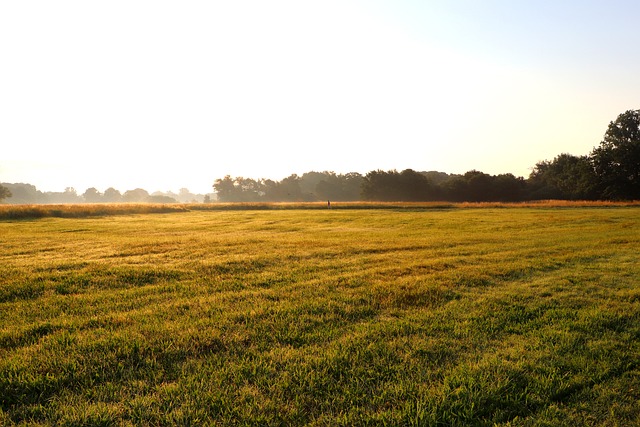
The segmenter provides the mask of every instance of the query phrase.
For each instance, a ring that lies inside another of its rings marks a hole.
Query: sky
[[[510,173],[527,177],[537,162],[565,153],[584,156],[600,143],[609,123],[626,110],[640,108],[639,2],[635,0],[216,0],[201,1],[135,0],[86,1],[11,0],[0,3],[0,182],[28,182],[43,191],[63,191],[66,187],[128,190],[175,191],[185,187],[196,193],[211,193],[213,181],[226,175],[276,179],[311,171],[360,172],[407,169],[463,173],[473,169],[492,174]]]

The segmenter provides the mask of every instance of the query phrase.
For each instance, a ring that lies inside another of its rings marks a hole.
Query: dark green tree
[[[466,190],[464,200],[473,202],[490,201],[494,201],[493,188],[493,180],[491,175],[476,170],[472,170],[465,173],[463,177],[466,182]]]
[[[493,178],[493,189],[494,201],[507,202],[514,202],[523,200],[526,193],[526,182],[523,177],[517,177],[512,174],[508,173],[498,175]]]
[[[434,191],[429,180],[425,175],[409,169],[399,172],[392,170],[387,172],[379,170],[369,172],[364,178],[362,182],[362,197],[364,200],[385,201],[427,201],[433,199]]]
[[[449,179],[442,183],[446,200],[461,202],[465,201],[470,202],[491,201],[494,199],[493,188],[493,176],[476,170],[471,170],[462,175],[451,175]]]
[[[366,174],[362,183],[362,191],[361,193],[362,199],[372,201],[393,201],[398,200],[396,184],[397,185],[399,174],[397,171],[393,170],[387,172],[382,170],[375,170],[369,172]]]
[[[602,141],[591,153],[591,160],[597,176],[602,198],[610,199],[640,199],[640,110],[629,110],[624,113],[620,114],[616,120],[610,123]]]
[[[404,201],[426,201],[431,199],[431,186],[429,180],[426,176],[411,169],[406,169],[399,174],[398,189],[399,200]]]
[[[597,198],[597,179],[590,160],[587,156],[577,156],[564,153],[555,157],[553,161],[543,161],[536,164],[529,177],[529,198],[538,200],[547,199],[580,200],[588,200]]]

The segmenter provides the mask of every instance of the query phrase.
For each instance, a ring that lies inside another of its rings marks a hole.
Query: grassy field
[[[513,208],[390,207],[382,209],[173,210],[169,213],[147,213],[77,218],[50,217],[0,220],[0,425],[124,426],[129,425],[375,425],[430,426],[637,425],[640,413],[640,207],[540,207]]]

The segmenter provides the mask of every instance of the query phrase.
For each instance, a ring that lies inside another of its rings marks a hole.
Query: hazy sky
[[[490,174],[509,173],[526,177],[535,163],[561,153],[588,154],[601,140],[609,122],[628,109],[639,109],[640,95],[640,3],[636,0],[413,0],[232,0],[218,1],[108,0],[7,0],[0,4],[0,182],[26,182],[48,191],[60,191],[71,185],[81,193],[88,187],[126,189],[210,191],[214,180],[225,175],[279,179],[294,173],[329,170],[339,173],[411,168],[461,174],[473,168]]]

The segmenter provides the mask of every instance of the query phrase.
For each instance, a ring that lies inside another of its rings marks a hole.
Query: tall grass
[[[0,425],[452,425],[456,426],[603,425],[633,425],[640,416],[640,264],[638,257],[640,212],[636,206],[625,209],[526,207],[519,209],[403,209],[288,209],[185,212],[181,214],[134,215],[0,222]]]
[[[65,218],[83,218],[100,216],[159,213],[177,213],[192,210],[211,211],[276,210],[295,210],[300,209],[309,210],[328,209],[327,202],[283,202],[279,203],[265,202],[249,202],[245,203],[171,204],[136,203],[96,204],[32,204],[22,205],[0,204],[0,220],[33,219],[52,217]],[[546,200],[540,201],[509,203],[489,202],[467,203],[438,202],[332,202],[330,208],[335,210],[356,209],[413,209],[422,210],[445,209],[486,208],[522,208],[541,207],[545,208],[558,207],[635,207],[640,206],[640,201],[617,202],[613,201],[577,201]]]
[[[121,215],[128,214],[166,213],[177,212],[185,212],[187,208],[178,204],[40,204],[16,205],[0,204],[0,220],[29,219],[33,219],[49,217],[68,218],[83,218],[95,216]]]

